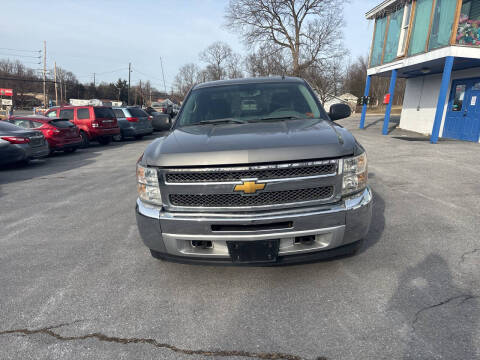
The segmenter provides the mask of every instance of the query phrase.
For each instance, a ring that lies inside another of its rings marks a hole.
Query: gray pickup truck
[[[154,258],[174,261],[205,264],[272,265],[306,262],[355,253],[370,226],[372,214],[372,193],[367,184],[367,157],[364,149],[348,131],[333,121],[350,116],[350,108],[343,104],[333,105],[327,114],[309,85],[301,78],[270,77],[217,81],[197,85],[189,92],[169,134],[150,143],[137,163],[137,189],[136,218],[141,237]]]

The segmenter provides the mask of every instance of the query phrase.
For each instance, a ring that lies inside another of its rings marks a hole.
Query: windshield
[[[279,119],[300,118],[323,118],[328,119],[324,111],[315,100],[314,96],[303,83],[255,83],[208,87],[193,90],[186,101],[184,108],[177,122],[180,126],[194,125],[216,120],[245,121],[265,121]]]
[[[95,116],[97,119],[102,118],[114,118],[115,116],[112,109],[107,107],[95,107],[94,110]]]

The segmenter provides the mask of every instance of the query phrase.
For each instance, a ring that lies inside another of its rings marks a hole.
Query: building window
[[[456,43],[462,45],[467,45],[480,46],[480,0],[464,0],[462,4],[461,11],[457,33],[456,39]]]
[[[457,85],[455,89],[455,94],[452,106],[452,111],[456,112],[461,111],[462,111],[464,99],[465,97],[466,85]]]
[[[430,21],[433,3],[433,0],[417,0],[416,8],[414,18],[413,28],[412,30],[409,48],[409,55],[415,55],[426,51],[426,44],[430,25]]]
[[[387,63],[393,61],[397,57],[398,47],[401,30],[403,17],[404,13],[404,8],[398,10],[390,15],[387,38],[385,48],[385,52],[384,56],[383,63]]]
[[[375,30],[373,43],[370,62],[370,66],[373,67],[381,64],[382,57],[384,44],[385,36],[387,21],[387,17],[383,17],[376,20]]]
[[[434,15],[429,43],[429,50],[435,49],[440,47],[449,45],[452,34],[452,30],[455,18],[455,13],[457,2],[456,0],[437,0],[434,11]]]
[[[407,4],[406,4],[403,11],[404,11],[402,24],[400,36],[398,49],[397,56],[401,56],[405,55],[406,46],[408,37],[408,32],[410,24],[411,13],[411,9],[412,5],[409,3]]]

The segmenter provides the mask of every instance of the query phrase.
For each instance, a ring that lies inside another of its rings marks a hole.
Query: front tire
[[[77,149],[77,147],[71,147],[73,148],[68,148],[63,151],[66,153],[74,153]]]
[[[107,145],[111,142],[112,138],[110,137],[102,137],[98,139],[98,142],[102,145]]]

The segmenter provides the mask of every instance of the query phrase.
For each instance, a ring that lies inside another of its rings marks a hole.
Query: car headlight
[[[137,168],[136,172],[137,176],[137,187],[139,198],[144,202],[155,205],[162,206],[162,200],[158,180],[157,169],[147,167],[137,164]]]
[[[343,159],[343,178],[342,195],[349,195],[363,190],[367,187],[368,174],[367,157],[365,152],[359,156]]]

